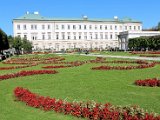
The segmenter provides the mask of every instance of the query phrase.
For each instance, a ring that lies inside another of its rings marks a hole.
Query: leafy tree
[[[4,50],[9,48],[9,44],[8,39],[6,34],[4,37]]]
[[[21,52],[22,45],[22,41],[20,37],[15,37],[13,41],[13,46],[15,49],[17,54],[19,55]]]
[[[160,31],[160,21],[157,26],[158,31]]]
[[[0,53],[3,49],[3,40],[2,42],[3,35],[1,31],[0,32]]]
[[[0,52],[2,52],[4,50],[9,48],[8,38],[7,37],[6,33],[1,30],[3,29],[0,29]]]
[[[142,50],[142,48],[145,49],[148,47],[148,38],[146,37],[141,37],[140,39],[139,37],[140,46],[139,46]]]
[[[134,50],[136,47],[134,40],[135,39],[130,39],[128,45],[129,49]]]
[[[143,49],[147,49],[147,48],[151,50],[151,49],[154,50],[160,50],[160,36],[153,36],[149,37],[142,37],[129,39],[129,41],[128,46],[131,51],[133,47],[135,50],[141,50],[143,47]]]
[[[32,51],[32,43],[29,41],[25,39],[23,39],[22,43],[22,47],[24,51],[24,53],[31,53]]]
[[[12,48],[13,46],[14,38],[10,35],[8,36],[9,48]]]
[[[12,42],[12,37],[10,37],[10,41],[9,39],[11,46],[15,48],[16,52],[19,56],[20,53],[21,55],[22,49],[24,53],[31,53],[32,51],[32,43],[26,39],[24,39],[26,38],[22,39],[19,37],[15,37]]]

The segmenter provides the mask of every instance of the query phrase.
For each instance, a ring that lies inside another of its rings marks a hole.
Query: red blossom
[[[157,78],[153,78],[149,79],[141,80],[136,80],[135,83],[136,85],[141,86],[148,86],[152,87],[156,86],[160,87],[160,80]]]
[[[26,103],[26,105],[36,108],[42,109],[46,111],[51,110],[55,110],[53,111],[62,113],[66,114],[69,114],[78,117],[83,117],[92,120],[121,120],[119,119],[128,120],[160,120],[160,116],[154,116],[153,114],[145,113],[143,115],[140,113],[136,111],[139,110],[139,108],[136,109],[136,106],[134,106],[130,108],[125,107],[120,109],[119,107],[117,108],[112,105],[108,103],[104,104],[105,105],[99,104],[96,103],[96,104],[89,108],[87,107],[93,105],[89,102],[81,104],[83,103],[81,103],[67,102],[62,100],[58,100],[54,98],[40,96],[34,93],[32,93],[27,89],[25,89],[21,87],[17,87],[14,91],[14,95],[16,98],[16,99],[25,103]],[[134,114],[133,110],[135,110],[136,112]]]
[[[160,51],[154,51],[142,52],[138,51],[129,52],[132,54],[160,54]]]
[[[40,74],[54,74],[59,73],[57,71],[53,70],[36,70],[26,71],[24,70],[16,73],[10,74],[1,75],[0,78],[0,80],[3,80],[13,78],[25,76],[35,75]]]
[[[51,68],[62,68],[71,67],[69,66],[59,65],[61,66],[45,66],[41,68],[48,68],[46,69]]]

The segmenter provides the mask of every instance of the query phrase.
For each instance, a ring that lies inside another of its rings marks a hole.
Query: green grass
[[[119,56],[135,56],[139,57],[141,55],[152,56],[151,57],[155,55],[156,56],[160,57],[160,55],[156,54],[132,54],[127,51],[126,52],[122,51],[123,52],[116,51],[118,52],[113,51],[115,52],[107,51],[103,51],[96,54],[108,55]],[[94,54],[94,53],[93,52],[93,54]],[[144,57],[145,57],[146,56],[144,56]]]
[[[121,56],[136,56],[138,55],[134,55],[128,52],[129,51],[125,52],[121,51],[123,52],[116,51],[118,52],[105,51],[103,51],[96,54],[109,55],[118,56],[116,55]],[[94,53],[93,52],[93,54],[94,54]]]
[[[53,112],[45,112],[41,110],[29,107],[24,104],[20,102],[14,101],[13,93],[14,87],[21,86],[41,95],[53,97],[62,99],[66,99],[69,101],[77,100],[78,101],[85,101],[92,100],[103,103],[109,102],[115,105],[123,105],[121,106],[130,105],[138,105],[143,108],[151,112],[155,112],[160,114],[160,88],[158,87],[150,88],[152,87],[138,87],[133,84],[135,80],[156,77],[160,77],[159,69],[160,71],[160,65],[157,65],[153,68],[142,69],[136,70],[127,70],[121,71],[117,70],[107,71],[98,71],[89,69],[92,67],[102,65],[100,64],[84,64],[84,65],[77,67],[57,69],[58,74],[48,75],[38,75],[32,76],[22,77],[1,81],[0,82],[0,120],[34,120],[78,120],[78,118]],[[94,59],[94,57],[82,56],[74,55],[70,56],[65,54],[66,61],[85,60]],[[0,75],[13,72],[12,73],[19,71],[23,69],[12,70],[0,71]],[[25,68],[22,70],[41,69],[41,67],[47,65],[40,65],[29,68]],[[6,66],[1,63],[0,62],[0,66]],[[112,59],[106,58],[109,60],[114,60]],[[112,63],[108,65],[113,65]]]
[[[88,54],[98,54],[105,55],[109,55],[118,56],[116,55],[123,56],[140,56],[138,55],[129,53],[128,51],[124,52],[124,51],[119,52],[121,51],[114,52],[116,51],[97,51],[95,52],[91,52]],[[83,51],[82,54],[85,54]],[[76,53],[74,54],[78,54],[80,53]]]

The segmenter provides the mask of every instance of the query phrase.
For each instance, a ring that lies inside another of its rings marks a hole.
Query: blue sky
[[[113,16],[118,16],[119,18],[128,17],[138,20],[143,22],[143,28],[149,28],[157,25],[157,24],[160,20],[160,0],[3,0],[1,1],[0,14],[0,28],[2,28],[8,35],[12,35],[13,31],[12,24],[12,19],[21,16],[27,11],[31,12],[38,11],[43,16],[49,17],[53,17],[70,18],[70,17],[75,18],[79,18],[83,15],[87,15],[90,18],[113,18]]]

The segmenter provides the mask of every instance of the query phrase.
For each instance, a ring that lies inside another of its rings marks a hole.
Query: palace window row
[[[89,33],[85,32],[84,33],[80,32],[76,33],[77,32],[69,33],[71,32],[64,33],[66,32],[57,32],[55,33],[55,37],[54,39],[60,40],[58,39],[67,40],[81,40],[81,39],[85,40],[100,39],[116,39],[117,41],[118,37],[118,33],[114,33],[110,32],[111,33],[105,32],[107,33],[99,32],[101,33],[95,32],[87,32]],[[52,39],[51,34],[51,32],[47,32],[49,33],[41,33],[41,35],[38,35],[38,33],[31,33],[31,40],[50,40]],[[17,33],[17,36],[26,38],[26,39],[28,38],[27,34],[24,34],[24,35],[20,33]]]
[[[40,36],[39,37],[38,33],[31,33],[31,36],[30,34],[31,38],[29,39],[34,40],[39,40],[37,39],[42,40],[51,40],[51,33],[49,31],[46,35],[46,33],[42,33],[41,35],[41,39]],[[21,36],[21,33],[17,33],[17,35],[18,37],[22,37],[26,39],[28,39],[27,33],[26,35],[25,33],[23,37],[23,35]]]
[[[141,30],[141,27],[139,26],[132,26],[134,25],[130,26],[124,26],[124,29],[123,28],[123,26],[121,25],[65,25],[67,26],[63,25],[56,25],[55,29],[58,30],[71,30],[72,28],[72,30]]]
[[[60,39],[65,40],[69,39],[67,40],[73,39],[74,40],[78,40],[79,38],[79,40],[83,39],[86,40],[91,39],[89,40],[94,39],[116,39],[117,41],[118,37],[118,33],[102,33],[92,32],[94,33],[90,32],[91,33],[83,32],[85,33],[79,32],[80,33],[72,32],[74,33],[66,32],[68,33],[62,32],[56,32],[55,35],[56,36],[55,39],[59,40]]]
[[[31,27],[28,26],[30,25],[26,26],[28,25],[23,25],[22,27],[24,28],[21,28],[21,24],[20,26],[18,23],[17,28],[17,30],[22,30],[20,29],[25,30],[26,30],[30,28],[30,31],[31,30],[38,30],[38,26],[37,28],[38,25],[33,24],[29,26]],[[47,29],[50,30],[51,29],[51,25],[41,25],[41,29],[43,30]]]
[[[141,30],[141,27],[139,26],[132,26],[134,25],[130,26],[132,25],[128,26],[124,26],[124,27],[121,25],[56,25],[55,28],[57,30],[72,30],[70,29],[75,30]],[[38,30],[40,29],[45,30],[49,30],[51,29],[51,25],[44,25],[44,24],[39,27],[39,26],[35,24],[31,24],[30,27],[31,30]],[[17,30],[25,30],[29,29],[29,25],[27,26],[26,24],[22,26],[18,24],[17,26]]]

